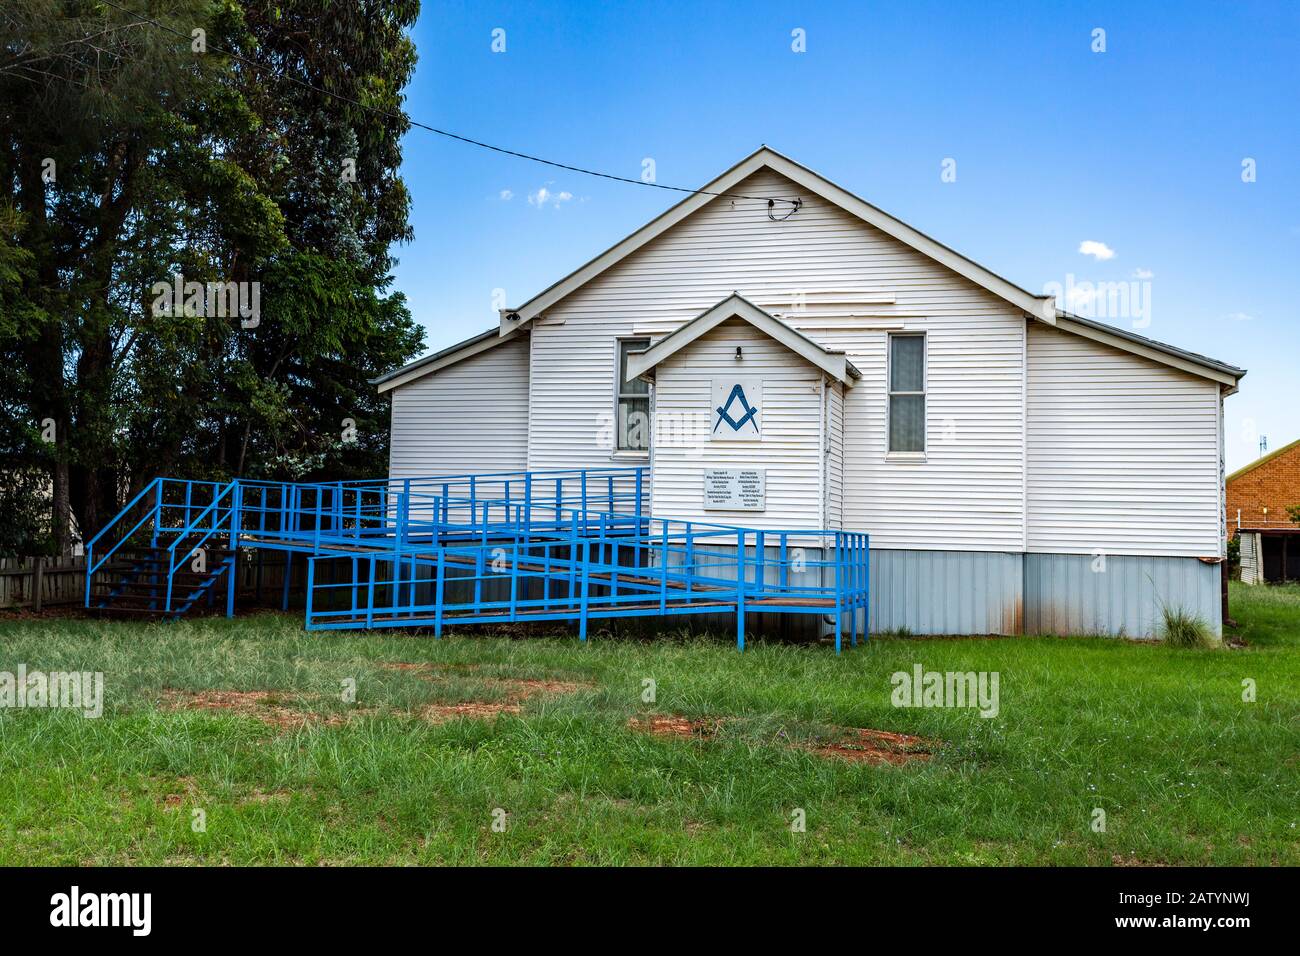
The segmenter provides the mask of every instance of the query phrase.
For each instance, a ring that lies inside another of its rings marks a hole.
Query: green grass
[[[826,648],[755,644],[742,656],[727,641],[667,637],[651,642],[596,636],[584,647],[570,637],[307,635],[293,614],[137,626],[78,619],[0,619],[0,669],[103,671],[106,709],[99,720],[59,710],[0,710],[0,864],[478,863],[578,864],[928,864],[1300,864],[1300,588],[1233,589],[1233,610],[1246,648],[1182,648],[1098,638],[880,639],[838,658]],[[919,663],[928,670],[998,671],[1001,712],[984,720],[974,710],[894,708],[890,675]],[[887,767],[828,760],[793,745],[826,738],[837,725],[914,733],[943,744],[929,762]],[[529,698],[519,715],[434,725],[411,714],[427,704],[501,697],[492,677],[559,678],[590,685],[576,694]],[[160,708],[164,689],[275,690],[279,705],[316,713],[323,719],[285,732],[251,716]],[[728,717],[713,740],[660,739],[627,729],[628,718],[651,713]],[[446,679],[381,666],[392,661],[431,662]],[[358,682],[355,706],[338,697],[344,679]],[[795,808],[806,812],[807,832],[789,831]],[[657,681],[657,703],[640,700],[646,678]],[[494,808],[508,811],[505,832],[492,831]],[[1106,811],[1105,833],[1091,830],[1094,807]],[[206,833],[191,830],[194,809],[206,812]],[[1257,701],[1242,701],[1245,679],[1255,682]]]

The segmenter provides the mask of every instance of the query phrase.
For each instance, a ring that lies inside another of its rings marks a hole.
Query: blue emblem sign
[[[712,417],[711,440],[753,440],[761,438],[761,414],[763,395],[763,382],[761,378],[745,377],[712,380]]]

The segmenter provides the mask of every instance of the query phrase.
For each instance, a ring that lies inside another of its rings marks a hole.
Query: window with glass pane
[[[617,405],[618,450],[643,451],[648,449],[649,431],[649,385],[640,379],[627,380],[627,358],[629,354],[644,351],[650,344],[650,339],[623,339],[618,342],[618,364],[616,389]]]
[[[889,363],[889,452],[925,452],[925,341],[923,335],[891,335]]]

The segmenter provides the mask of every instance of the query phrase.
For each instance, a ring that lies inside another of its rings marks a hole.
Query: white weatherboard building
[[[1240,369],[1058,310],[1053,298],[1029,293],[778,153],[763,147],[624,240],[525,303],[501,312],[498,327],[376,380],[392,400],[391,477],[646,464],[653,514],[759,528],[841,528],[871,535],[871,632],[906,629],[917,634],[1157,634],[1163,605],[1191,610],[1218,632],[1223,529],[1223,402],[1245,373]]]

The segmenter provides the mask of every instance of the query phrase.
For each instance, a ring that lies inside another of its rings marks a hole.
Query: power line
[[[306,81],[286,74],[277,74],[264,65],[235,52],[207,43],[209,49],[234,59],[256,70],[267,73],[322,95],[329,96],[380,116],[406,122],[415,127],[480,148],[576,173],[609,180],[677,192],[762,202],[768,205],[770,218],[774,218],[772,208],[777,202],[790,204],[792,208],[787,217],[802,206],[802,199],[780,199],[719,192],[668,185],[608,173],[559,162],[474,139],[418,121],[406,115],[374,107],[347,96],[324,89]],[[107,6],[188,41],[192,36],[148,16],[121,6],[111,0],[99,0]]]

